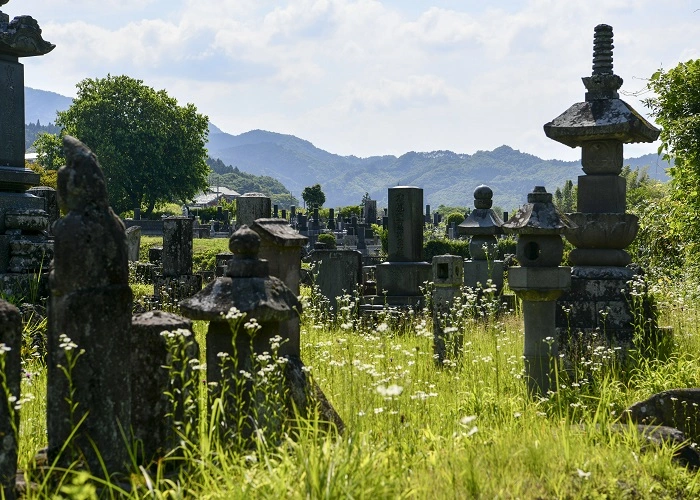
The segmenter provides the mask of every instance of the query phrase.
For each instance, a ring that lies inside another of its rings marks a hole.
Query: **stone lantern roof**
[[[617,140],[623,143],[653,142],[658,138],[660,131],[646,120],[630,106],[619,98],[618,91],[624,80],[613,73],[612,43],[613,39],[612,27],[602,24],[595,27],[594,39],[593,70],[591,77],[582,78],[587,91],[585,101],[574,104],[570,108],[550,122],[544,125],[544,131],[547,137],[571,147],[583,146],[586,142],[602,140]]]
[[[491,209],[492,205],[493,190],[485,185],[479,185],[474,192],[474,204],[475,208],[463,222],[457,226],[460,234],[476,236],[479,235],[491,235],[502,234],[502,230],[503,220]]]
[[[257,319],[259,323],[270,322],[281,322],[297,316],[301,311],[301,304],[295,294],[279,279],[268,275],[268,262],[257,257],[260,245],[260,236],[243,224],[231,237],[229,246],[234,255],[229,262],[225,277],[218,278],[192,297],[180,303],[181,311],[186,317],[197,320],[224,321],[223,316],[233,307]]]
[[[536,186],[531,193],[528,194],[527,199],[528,203],[524,205],[502,226],[506,233],[525,235],[556,235],[564,233],[565,230],[577,227],[567,217],[558,211],[552,201],[552,194],[547,192],[543,186]]]
[[[41,34],[42,32],[36,20],[29,16],[19,16],[10,21],[8,15],[0,11],[0,54],[8,55],[16,57],[25,57],[45,55],[54,49],[55,45],[43,40]],[[0,0],[0,6],[6,4],[10,0]]]
[[[308,242],[308,238],[294,230],[285,219],[275,218],[259,218],[254,221],[251,228],[263,238],[273,242],[274,244],[285,247],[304,246]]]

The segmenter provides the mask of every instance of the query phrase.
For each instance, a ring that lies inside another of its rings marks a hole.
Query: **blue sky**
[[[646,80],[658,67],[671,68],[679,62],[700,57],[700,0],[516,0],[511,1],[323,0],[12,0],[1,9],[11,17],[29,14],[39,22],[45,39],[58,47],[45,57],[24,59],[26,85],[73,96],[78,80],[126,73],[185,102],[192,102],[221,129],[234,135],[256,128],[299,136],[332,153],[363,156],[449,149],[463,154],[505,145],[546,158],[577,159],[580,153],[544,137],[542,126],[585,96],[580,77],[590,75],[593,27],[602,22],[613,26],[615,35],[615,72],[624,79],[623,98],[645,116],[647,111],[634,94],[644,90]],[[627,156],[654,152],[659,144],[627,146]]]

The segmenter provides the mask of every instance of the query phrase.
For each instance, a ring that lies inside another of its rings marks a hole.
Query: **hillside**
[[[210,155],[245,171],[277,178],[294,193],[300,193],[304,187],[319,182],[332,206],[357,205],[366,191],[382,205],[387,202],[387,188],[396,185],[415,185],[423,188],[425,203],[433,205],[471,206],[473,189],[479,184],[486,183],[494,190],[494,203],[507,209],[516,208],[524,202],[527,193],[536,185],[544,185],[552,192],[567,180],[575,180],[582,174],[580,161],[545,160],[513,149],[504,145],[492,151],[479,151],[472,155],[455,153],[450,151],[410,152],[400,156],[381,156],[365,158],[335,155],[315,147],[309,142],[293,136],[258,130],[234,136],[220,131],[211,132],[208,146]],[[634,168],[649,166],[649,175],[660,180],[668,180],[664,169],[669,166],[656,155],[647,155],[625,161]]]
[[[330,207],[358,204],[366,191],[383,206],[387,203],[387,187],[398,185],[416,185],[424,189],[424,202],[432,205],[471,206],[473,189],[479,184],[486,183],[494,190],[494,203],[509,211],[525,202],[526,194],[536,185],[544,185],[552,192],[570,179],[575,181],[582,172],[579,161],[546,160],[513,149],[505,145],[490,151],[479,151],[473,154],[460,154],[449,151],[409,152],[398,157],[392,155],[363,158],[336,155],[318,148],[308,141],[289,135],[259,130],[255,130],[232,136],[211,123],[208,146],[209,156],[241,171],[259,176],[268,176],[278,181],[299,198],[305,186],[321,183]],[[56,110],[66,109],[72,103],[70,98],[50,92],[25,88],[26,122],[46,124],[55,119]],[[649,174],[653,179],[668,180],[664,169],[669,166],[656,155],[650,154],[637,158],[629,158],[624,161],[634,168],[649,166]]]

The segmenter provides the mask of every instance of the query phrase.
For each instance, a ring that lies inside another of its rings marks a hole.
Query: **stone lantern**
[[[267,409],[268,402],[261,401],[257,389],[246,375],[252,374],[258,356],[275,353],[274,345],[289,339],[275,340],[281,333],[281,325],[288,320],[298,317],[302,307],[296,295],[278,278],[269,275],[269,262],[258,258],[261,240],[257,233],[243,225],[231,236],[229,246],[233,254],[227,265],[226,275],[215,280],[194,296],[179,303],[183,314],[192,319],[209,321],[206,344],[207,381],[216,384],[212,399],[220,397],[225,409],[222,417],[227,427],[223,432],[228,439],[239,437],[249,444],[255,429],[280,427],[276,418],[285,408]],[[285,359],[283,387],[269,388],[276,394],[284,393],[290,400],[285,402],[286,409],[296,408],[303,413],[307,409],[316,398],[322,418],[342,429],[342,421],[327,401],[318,387],[312,387],[305,375],[302,363],[298,356],[288,355]],[[240,327],[234,332],[225,316],[234,307],[245,315],[245,320],[256,319],[260,328],[255,333]],[[232,369],[223,369],[223,358],[233,361]]]
[[[42,38],[38,22],[29,16],[19,16],[10,21],[9,16],[0,11],[0,71],[3,76],[0,82],[0,104],[2,111],[0,122],[0,207],[0,284],[2,291],[11,295],[26,293],[31,274],[47,266],[52,254],[52,246],[43,234],[47,228],[49,220],[44,199],[27,192],[31,187],[39,185],[39,174],[25,168],[25,115],[24,88],[24,67],[18,60],[22,57],[43,56],[56,47]],[[8,0],[0,0],[0,6],[6,4]]]
[[[558,316],[559,329],[570,328],[589,331],[603,326],[609,336],[625,338],[632,335],[631,316],[621,291],[634,276],[633,271],[624,267],[632,261],[625,249],[634,239],[638,230],[638,220],[635,215],[626,213],[626,180],[619,175],[623,166],[623,143],[652,142],[658,138],[659,130],[646,121],[633,109],[619,98],[618,90],[624,81],[613,73],[613,36],[612,27],[602,24],[594,28],[593,75],[582,79],[586,88],[585,101],[574,104],[562,114],[543,126],[546,136],[568,146],[582,148],[582,165],[585,175],[578,177],[577,213],[566,214],[577,227],[566,231],[565,236],[576,248],[570,252],[569,259],[574,266],[571,292],[562,298],[562,305],[571,311],[571,317]],[[608,310],[606,324],[601,324],[600,310]]]
[[[496,261],[497,251],[497,236],[503,233],[502,227],[503,221],[492,209],[492,203],[493,191],[487,185],[479,185],[474,192],[474,209],[457,228],[458,234],[471,236],[469,248],[472,259],[464,262],[464,285],[474,288],[480,285],[484,287],[490,278],[500,294],[503,284],[503,261]]]
[[[521,267],[510,267],[508,281],[510,287],[522,301],[525,327],[524,355],[528,389],[531,394],[546,394],[550,389],[552,381],[550,367],[556,360],[558,353],[557,337],[555,327],[556,300],[571,283],[571,271],[569,267],[560,267],[563,251],[562,235],[567,228],[574,227],[566,217],[559,213],[552,202],[552,195],[541,186],[537,186],[527,197],[528,202],[515,213],[510,220],[503,224],[504,231],[517,235],[516,255]]]

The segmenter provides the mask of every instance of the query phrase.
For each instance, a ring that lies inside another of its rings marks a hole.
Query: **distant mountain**
[[[455,153],[450,151],[410,152],[400,156],[378,156],[366,158],[335,155],[315,147],[309,142],[293,136],[258,130],[248,132],[235,136],[218,131],[210,133],[208,148],[211,156],[245,171],[278,179],[294,193],[301,193],[304,187],[317,183],[321,184],[330,206],[341,206],[359,203],[366,191],[382,205],[387,203],[387,188],[397,185],[414,185],[424,188],[424,202],[435,207],[441,204],[452,206],[471,206],[473,202],[472,194],[475,187],[482,183],[490,186],[494,192],[494,203],[509,211],[525,203],[526,194],[536,185],[545,185],[551,193],[570,179],[575,181],[582,173],[580,161],[545,160],[513,149],[504,145],[492,151],[479,151],[472,155]],[[634,168],[649,166],[649,175],[660,180],[668,180],[665,170],[668,164],[652,154],[624,161]]]
[[[441,204],[452,206],[471,206],[473,189],[480,184],[487,184],[494,190],[494,203],[509,211],[525,203],[526,195],[536,185],[543,185],[551,192],[568,180],[576,180],[582,173],[580,161],[544,160],[533,155],[521,152],[504,145],[491,151],[479,151],[471,155],[454,153],[450,151],[410,152],[398,157],[390,155],[364,158],[336,155],[315,147],[312,143],[294,136],[259,130],[254,130],[238,135],[227,134],[211,123],[208,145],[209,156],[250,174],[269,176],[279,181],[298,197],[304,188],[319,182],[326,196],[328,206],[341,206],[359,204],[366,191],[383,206],[387,204],[387,188],[396,185],[414,185],[424,188],[424,202],[435,207]],[[66,110],[73,99],[51,92],[25,88],[26,122],[34,123],[38,120],[44,125],[54,121],[57,110]],[[666,181],[668,164],[652,153],[638,158],[625,159],[625,163],[635,168],[649,166],[649,176]]]
[[[30,123],[35,124],[38,120],[42,126],[56,121],[56,111],[65,111],[72,103],[73,99],[56,93],[52,92],[25,87],[25,123]]]

